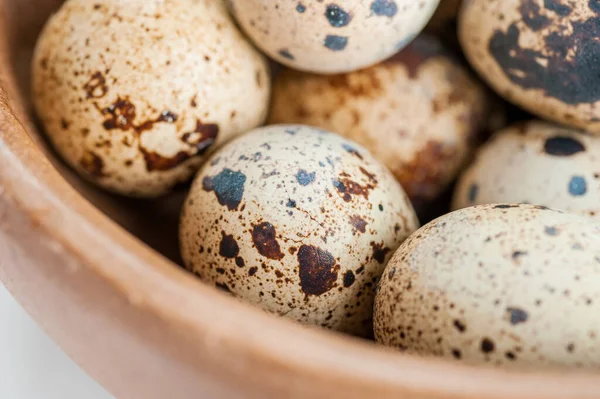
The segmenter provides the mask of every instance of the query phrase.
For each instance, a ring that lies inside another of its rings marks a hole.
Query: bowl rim
[[[307,328],[267,314],[202,283],[128,233],[94,206],[70,185],[52,165],[27,132],[36,129],[19,100],[5,45],[0,44],[0,162],[0,211],[9,202],[17,205],[23,216],[32,223],[19,226],[60,245],[65,262],[76,262],[101,277],[131,304],[149,311],[177,328],[188,329],[207,341],[216,340],[227,343],[231,353],[255,363],[251,367],[268,367],[295,384],[311,384],[317,376],[327,376],[326,384],[332,388],[341,387],[348,392],[380,392],[389,395],[405,395],[413,397],[466,398],[591,398],[600,396],[600,378],[591,372],[521,372],[475,367],[442,359],[422,358],[385,350],[372,343],[330,332]],[[27,298],[18,297],[19,302],[25,302]],[[274,344],[290,341],[294,344]],[[198,347],[193,350],[211,350]]]

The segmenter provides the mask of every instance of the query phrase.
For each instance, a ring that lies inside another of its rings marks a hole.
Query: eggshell
[[[436,197],[458,173],[460,168],[473,151],[478,138],[492,119],[491,112],[496,109],[489,92],[432,36],[420,36],[400,53],[389,60],[368,69],[346,74],[323,76],[287,70],[279,74],[274,81],[273,97],[269,119],[270,123],[304,123],[337,132],[365,146],[374,156],[388,167],[400,182],[418,209]]]
[[[67,163],[88,179],[111,191],[134,196],[155,196],[169,191],[172,186],[191,177],[203,161],[203,154],[236,135],[262,123],[266,116],[270,90],[269,72],[265,59],[244,40],[221,2],[209,0],[130,1],[112,0],[68,0],[48,22],[38,42],[33,63],[33,96],[39,117],[53,145]]]
[[[229,0],[230,7],[239,24],[258,47],[275,60],[292,68],[317,73],[335,73],[348,72],[373,65],[387,58],[406,46],[423,28],[437,7],[439,0],[338,0],[334,2],[311,1],[251,0]]]
[[[600,364],[600,284],[600,224],[583,217],[532,205],[484,205],[456,211],[428,224],[409,238],[394,255],[383,274],[376,299],[374,315],[375,334],[379,343],[415,354],[433,355],[475,364],[531,369],[556,368],[597,368]]]
[[[467,0],[462,7],[459,19],[459,35],[466,55],[474,67],[496,91],[512,102],[543,118],[600,134],[600,91],[596,89],[600,84],[600,43],[597,39],[600,25],[600,10],[595,1],[531,0],[475,1]]]
[[[362,336],[372,335],[372,309],[375,287],[389,257],[405,238],[419,226],[407,196],[392,175],[363,148],[336,135],[313,128],[290,125],[280,125],[258,129],[232,142],[214,155],[197,176],[183,210],[180,227],[181,252],[186,266],[206,282],[221,288],[239,298],[274,313],[310,325],[315,325]]]
[[[457,209],[477,204],[502,203],[528,203],[547,206],[600,219],[600,138],[579,131],[540,121],[533,121],[528,123],[516,125],[500,132],[485,146],[479,151],[475,161],[462,175],[456,189],[452,208]]]

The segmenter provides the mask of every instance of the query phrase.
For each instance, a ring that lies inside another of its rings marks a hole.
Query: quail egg
[[[403,48],[423,29],[437,7],[439,0],[338,0],[334,2],[313,1],[251,0],[228,0],[233,14],[241,26],[258,47],[275,60],[291,68],[318,73],[333,73],[348,72],[373,65],[387,58]]]
[[[381,279],[375,305],[374,320],[376,338],[380,343],[409,353],[444,357],[473,364],[485,364],[498,367],[529,369],[558,368],[598,368],[600,364],[600,348],[597,343],[600,330],[600,224],[583,217],[539,206],[499,204],[471,207],[447,215],[430,223],[414,234],[400,247],[388,264]]]
[[[501,203],[505,202],[537,204],[590,216],[600,219],[600,138],[575,130],[540,121],[533,121],[511,127],[496,134],[493,140],[480,149],[474,163],[462,174],[456,189],[452,208],[457,209],[477,204]]]
[[[89,180],[111,191],[130,196],[151,197],[166,193],[175,185],[192,177],[203,159],[203,155],[231,137],[262,124],[266,116],[270,91],[270,78],[266,61],[243,37],[230,18],[226,8],[220,1],[205,0],[135,1],[107,0],[68,0],[56,14],[51,17],[39,39],[33,60],[33,97],[37,112],[51,142],[66,162]]]
[[[361,336],[372,336],[372,308],[375,288],[385,265],[391,255],[404,239],[419,226],[408,198],[393,176],[362,147],[337,135],[313,128],[296,125],[278,125],[257,129],[232,142],[214,154],[202,168],[195,180],[183,209],[180,226],[180,245],[185,265],[203,280],[263,309],[308,325],[315,325]]]
[[[528,0],[476,1],[464,1],[459,17],[459,34],[465,54],[475,68],[496,91],[515,104],[542,118],[600,134],[600,91],[596,90],[600,83],[600,43],[598,39],[600,10],[596,1]]]

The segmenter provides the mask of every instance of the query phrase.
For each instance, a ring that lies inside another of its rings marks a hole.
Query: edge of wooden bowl
[[[99,211],[67,183],[27,134],[35,128],[22,106],[11,70],[6,34],[0,38],[0,279],[35,319],[81,367],[119,398],[266,397],[299,397],[356,398],[368,396],[418,398],[589,398],[600,396],[600,380],[594,374],[536,373],[518,373],[465,366],[440,360],[412,357],[386,351],[372,344],[332,333],[310,329],[276,318],[235,300],[201,283],[127,233]],[[2,8],[4,1],[0,0],[0,27],[4,26]]]

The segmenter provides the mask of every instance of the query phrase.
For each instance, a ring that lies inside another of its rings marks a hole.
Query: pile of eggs
[[[180,249],[186,267],[204,282],[274,314],[305,324],[376,340],[381,345],[414,354],[503,367],[534,368],[553,367],[598,368],[600,360],[600,258],[600,112],[600,41],[600,8],[595,1],[547,0],[462,1],[448,0],[391,0],[283,1],[279,0],[68,0],[48,22],[39,39],[33,59],[33,99],[40,122],[58,154],[84,178],[115,194],[153,199],[194,178],[180,216]],[[419,216],[434,214],[441,216],[419,229]]]

